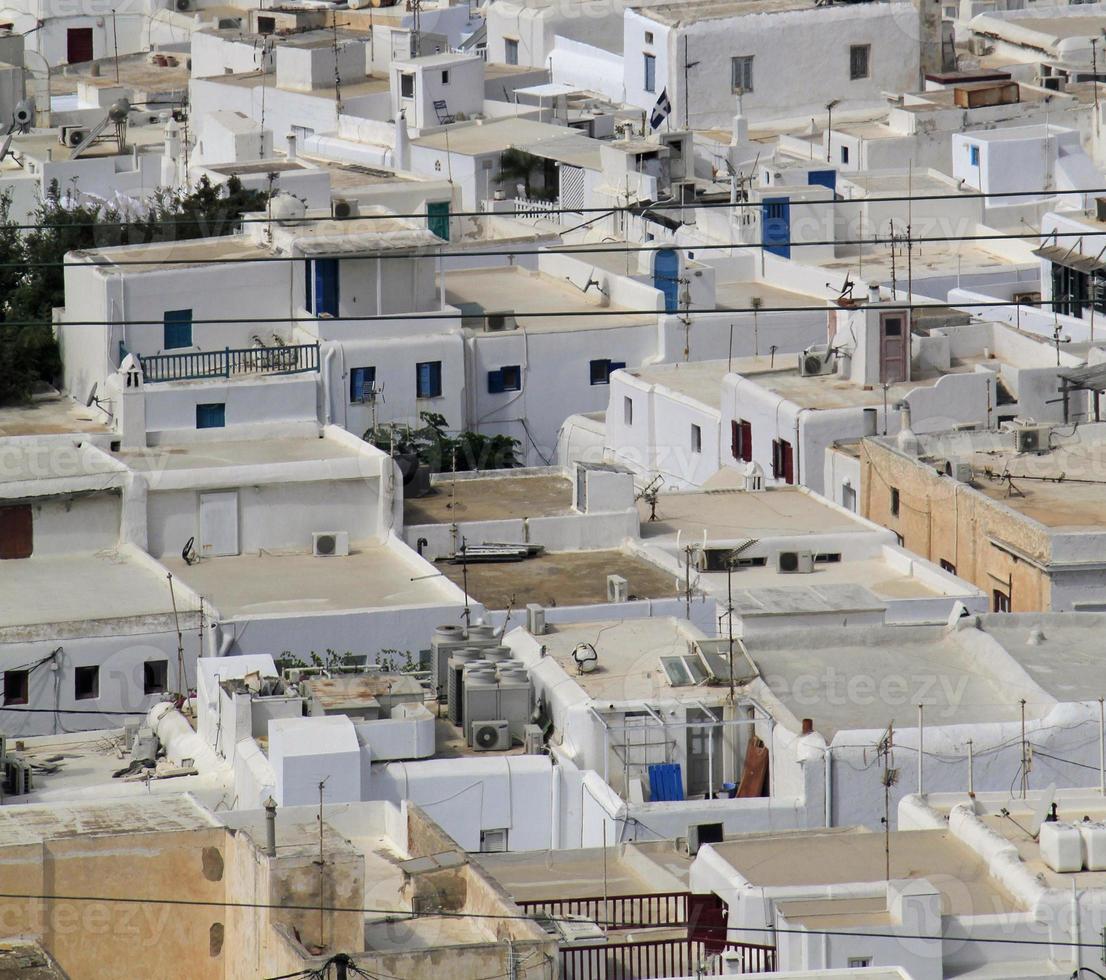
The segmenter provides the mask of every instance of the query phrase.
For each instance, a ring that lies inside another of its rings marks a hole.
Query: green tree
[[[55,180],[50,184],[35,213],[34,227],[23,235],[10,216],[10,196],[0,197],[0,405],[27,400],[39,382],[53,383],[61,373],[61,362],[52,324],[53,310],[66,304],[63,261],[68,252],[113,246],[220,236],[235,232],[243,212],[265,210],[267,193],[246,190],[235,176],[220,188],[205,177],[188,193],[163,190],[155,195],[147,214],[136,217],[123,214],[119,209],[105,203],[70,203]]]
[[[362,438],[384,451],[393,451],[400,456],[414,456],[434,472],[466,471],[514,468],[521,465],[518,454],[521,447],[518,440],[504,435],[491,436],[466,430],[454,436],[449,433],[447,419],[438,413],[424,412],[419,415],[424,425],[417,428],[393,424],[383,424],[367,431]]]

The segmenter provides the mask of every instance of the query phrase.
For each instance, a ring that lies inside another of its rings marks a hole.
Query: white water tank
[[[1039,841],[1041,857],[1049,868],[1058,873],[1081,872],[1083,865],[1083,840],[1079,829],[1070,823],[1051,821],[1047,821],[1040,826]]]
[[[1088,871],[1106,871],[1106,822],[1100,821],[1085,821],[1076,825],[1081,836],[1083,852],[1083,867]]]

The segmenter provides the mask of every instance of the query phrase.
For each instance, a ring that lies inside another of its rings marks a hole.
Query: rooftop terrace
[[[573,490],[571,480],[559,475],[532,475],[520,476],[504,475],[485,478],[452,480],[448,478],[438,478],[431,493],[425,497],[404,499],[404,523],[409,525],[517,519],[567,514],[571,512]]]
[[[593,605],[607,602],[607,576],[614,573],[627,579],[631,597],[664,598],[677,595],[677,585],[673,575],[650,563],[620,551],[600,550],[548,553],[519,562],[469,564],[467,574],[469,595],[491,610],[519,609],[531,602],[551,606]],[[460,587],[463,580],[463,565],[440,562],[436,565],[446,577]]]

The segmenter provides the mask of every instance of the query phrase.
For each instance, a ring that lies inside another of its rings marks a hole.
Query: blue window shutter
[[[442,382],[441,381],[441,362],[432,362],[431,367],[431,391],[432,397],[437,397],[441,395]]]
[[[209,403],[207,404],[197,404],[196,409],[196,429],[225,427],[225,403]]]
[[[375,366],[352,368],[350,372],[350,402],[361,402],[371,400],[373,396],[373,389],[375,385]]]
[[[439,397],[441,393],[441,362],[421,362],[416,365],[417,377],[417,397],[422,398]]]
[[[338,316],[339,308],[339,267],[337,259],[328,258],[314,260],[314,312],[316,316],[323,315]]]
[[[163,349],[169,350],[189,347],[193,346],[192,333],[192,309],[187,309],[166,311],[163,316],[164,335],[163,342]]]
[[[428,228],[436,236],[446,241],[450,240],[450,206],[448,202],[429,202],[427,206]]]
[[[488,371],[487,381],[488,379],[488,393],[496,394],[505,392],[503,374],[501,370]]]
[[[312,260],[304,259],[304,309],[310,312],[314,312],[313,295],[313,282],[314,272]]]
[[[609,380],[609,374],[617,370],[624,369],[626,368],[626,362],[621,362],[611,361],[609,365],[608,378]]]

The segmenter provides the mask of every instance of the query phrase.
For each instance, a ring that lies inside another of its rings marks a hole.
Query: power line
[[[384,923],[436,918],[536,922],[534,915],[501,913],[503,914],[447,911],[420,912],[364,907],[293,903],[240,902],[177,898],[19,893],[0,892],[0,899],[52,902],[92,902],[224,909],[318,911],[340,914],[381,915]],[[887,933],[803,928],[790,929],[778,927],[735,926],[703,923],[696,925],[696,932],[752,933],[773,935],[784,934],[836,936],[887,939],[940,940],[940,934]],[[1035,939],[971,936],[958,937],[960,941],[977,943],[1101,949],[1101,942],[1060,941],[1053,939]],[[652,925],[601,919],[596,919],[595,924],[611,928],[660,928],[673,927],[662,924]],[[579,920],[566,916],[542,916],[545,921],[578,924]],[[683,927],[688,923],[678,923],[674,927]]]
[[[654,309],[617,309],[597,307],[581,310],[513,310],[511,314],[517,318],[571,318],[649,316],[698,316],[755,313],[823,313],[835,309],[860,312],[866,309],[924,311],[1017,308],[1033,310],[1076,303],[1089,305],[1091,297],[1036,301],[1032,304],[998,299],[983,301],[914,303],[907,301],[896,301],[869,305],[860,303],[847,307],[836,307],[828,300],[821,305],[765,307],[742,306],[718,307],[703,310],[669,311]],[[328,318],[335,323],[420,320],[486,319],[497,314],[493,311],[450,311],[432,310],[424,312],[369,314]],[[308,314],[304,316],[228,317],[191,320],[193,325],[304,323],[313,323],[318,318]],[[163,326],[163,319],[114,319],[110,320],[63,320],[55,322],[59,326]],[[42,325],[55,325],[54,320],[20,320],[16,321],[0,321],[0,328]],[[222,353],[221,348],[197,353]]]
[[[1033,197],[1052,195],[1106,195],[1106,187],[1052,191],[1046,188],[1005,193],[976,192],[890,195],[871,197],[815,199],[802,202],[803,206],[833,206],[951,200],[961,201]],[[203,217],[160,218],[150,217],[115,221],[52,222],[45,225],[38,223],[13,223],[5,227],[19,230],[95,227],[139,228],[148,225],[154,228],[202,224]],[[671,211],[761,208],[763,201],[697,201],[692,204],[673,202],[647,203],[648,212]],[[281,219],[283,224],[292,225],[331,221],[347,222],[398,219],[427,219],[426,212],[384,212],[341,219],[328,215]],[[573,215],[631,213],[640,213],[646,206],[646,202],[628,205],[608,205],[604,207],[566,207],[542,209],[541,214],[568,214]],[[450,218],[516,217],[516,213],[472,210],[450,212]],[[249,218],[228,218],[223,220],[236,224],[269,223],[269,217]],[[772,193],[772,187],[757,188]]]
[[[445,242],[376,252],[369,245],[362,251],[343,252],[341,258],[399,260],[422,257],[484,257],[562,255],[648,254],[676,249],[687,252],[710,252],[784,247],[793,248],[853,245],[864,246],[914,246],[974,242],[1027,241],[1041,239],[1079,239],[1106,236],[1104,229],[1066,232],[999,232],[971,235],[928,235],[907,238],[898,236],[807,240],[781,239],[767,245],[762,242],[716,242],[679,246],[673,243],[622,244],[547,246],[514,249],[506,248],[478,250],[459,249],[444,251]],[[83,253],[94,255],[101,261],[69,260],[0,263],[0,268],[23,268],[92,267],[104,269],[144,266],[153,271],[162,266],[194,266],[304,262],[322,256],[308,255],[257,255],[238,258],[214,257],[113,259],[102,254],[110,249],[140,248],[145,245],[158,246],[190,245],[211,240],[205,237],[178,240],[111,244],[71,250],[67,255]],[[265,247],[259,243],[254,246],[260,251]],[[225,239],[232,236],[212,236]],[[825,268],[814,264],[813,269]]]

